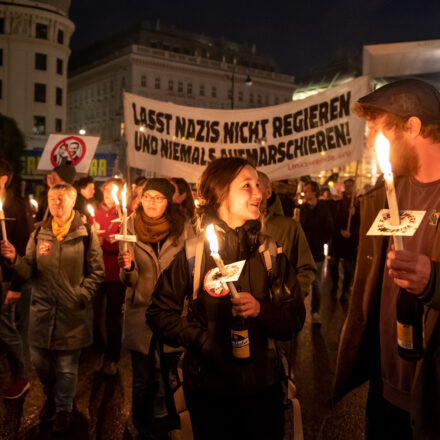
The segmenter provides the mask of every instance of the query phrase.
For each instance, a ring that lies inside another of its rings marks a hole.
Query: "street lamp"
[[[235,79],[236,65],[234,62],[233,66],[231,78],[231,109],[234,109],[234,104],[235,84]],[[245,85],[249,87],[253,85],[252,79],[251,78],[249,74],[247,74],[247,77],[245,81]]]

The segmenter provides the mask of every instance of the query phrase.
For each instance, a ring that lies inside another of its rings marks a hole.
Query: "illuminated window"
[[[44,135],[46,132],[46,121],[44,116],[34,116],[33,130],[33,134],[40,135]]]

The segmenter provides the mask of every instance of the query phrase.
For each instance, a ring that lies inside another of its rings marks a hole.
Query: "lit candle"
[[[214,224],[209,224],[206,229],[206,236],[208,240],[210,245],[211,255],[215,262],[221,274],[225,277],[228,276],[223,262],[218,252],[218,240],[214,228]],[[226,282],[233,298],[239,298],[239,295],[237,291],[233,282]]]
[[[0,220],[1,224],[2,236],[4,241],[7,241],[7,236],[5,222],[5,215],[3,209],[3,205],[1,199],[0,200]]]
[[[96,226],[95,213],[93,208],[91,204],[89,204],[88,203],[87,208],[93,221],[93,226],[96,228],[94,229],[99,229]]]
[[[31,204],[34,208],[36,212],[38,209],[38,203],[35,199],[31,197],[29,201],[30,201]]]
[[[122,216],[122,215],[120,207],[119,199],[117,195],[118,191],[118,186],[113,184],[112,187],[112,197],[115,203],[118,213],[118,215],[121,220]]]
[[[395,189],[392,168],[389,159],[390,144],[387,138],[381,133],[376,136],[375,149],[379,165],[383,173],[386,186],[386,191],[389,209],[390,211],[390,221],[391,225],[396,226],[400,225],[400,218]],[[395,250],[403,250],[403,242],[401,236],[393,235]]]
[[[127,246],[127,242],[125,241],[127,237],[127,219],[126,188],[126,183],[122,192],[121,194],[122,196],[122,209],[123,213],[122,220],[123,242],[122,247],[123,245],[123,252],[126,252],[128,248]]]

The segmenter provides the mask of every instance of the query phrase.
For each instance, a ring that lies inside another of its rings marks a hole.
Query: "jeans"
[[[22,378],[26,376],[24,357],[23,342],[22,336],[16,326],[16,309],[19,304],[5,304],[5,299],[10,283],[2,283],[2,290],[0,310],[0,342],[5,351],[11,372],[12,377]],[[27,321],[29,308],[28,307],[29,304],[28,299],[23,297],[29,293],[24,288],[20,302],[26,302],[23,312],[22,320]]]
[[[122,331],[122,307],[124,302],[126,287],[120,282],[103,282],[101,285],[95,298],[94,307],[95,318],[94,323],[94,344],[98,352],[103,352],[106,358],[117,363],[120,358]]]
[[[155,384],[154,352],[152,350],[150,356],[136,351],[131,351],[132,369],[133,380],[132,385],[132,403],[133,423],[138,432],[138,440],[150,440],[154,439],[153,430],[153,416],[154,406]]]
[[[78,374],[79,357],[81,349],[68,351],[52,350],[30,346],[31,361],[35,368],[47,399],[55,399],[56,408],[56,412],[65,411],[71,412],[73,408],[73,401],[75,396]]]
[[[322,284],[321,280],[322,270],[324,262],[322,261],[315,261],[316,266],[317,270],[314,281],[313,280],[312,287],[311,309],[311,313],[319,313],[322,293]]]

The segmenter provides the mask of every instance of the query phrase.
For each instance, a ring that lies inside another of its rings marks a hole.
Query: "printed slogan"
[[[343,85],[328,90],[301,101],[295,101],[275,106],[254,109],[236,110],[216,110],[182,106],[153,100],[124,92],[124,114],[126,131],[128,164],[133,167],[154,171],[159,175],[165,175],[183,177],[189,181],[196,181],[209,161],[219,157],[236,156],[246,158],[273,179],[291,178],[343,165],[361,157],[364,143],[364,123],[351,112],[352,104],[368,92],[368,77],[361,77]]]

